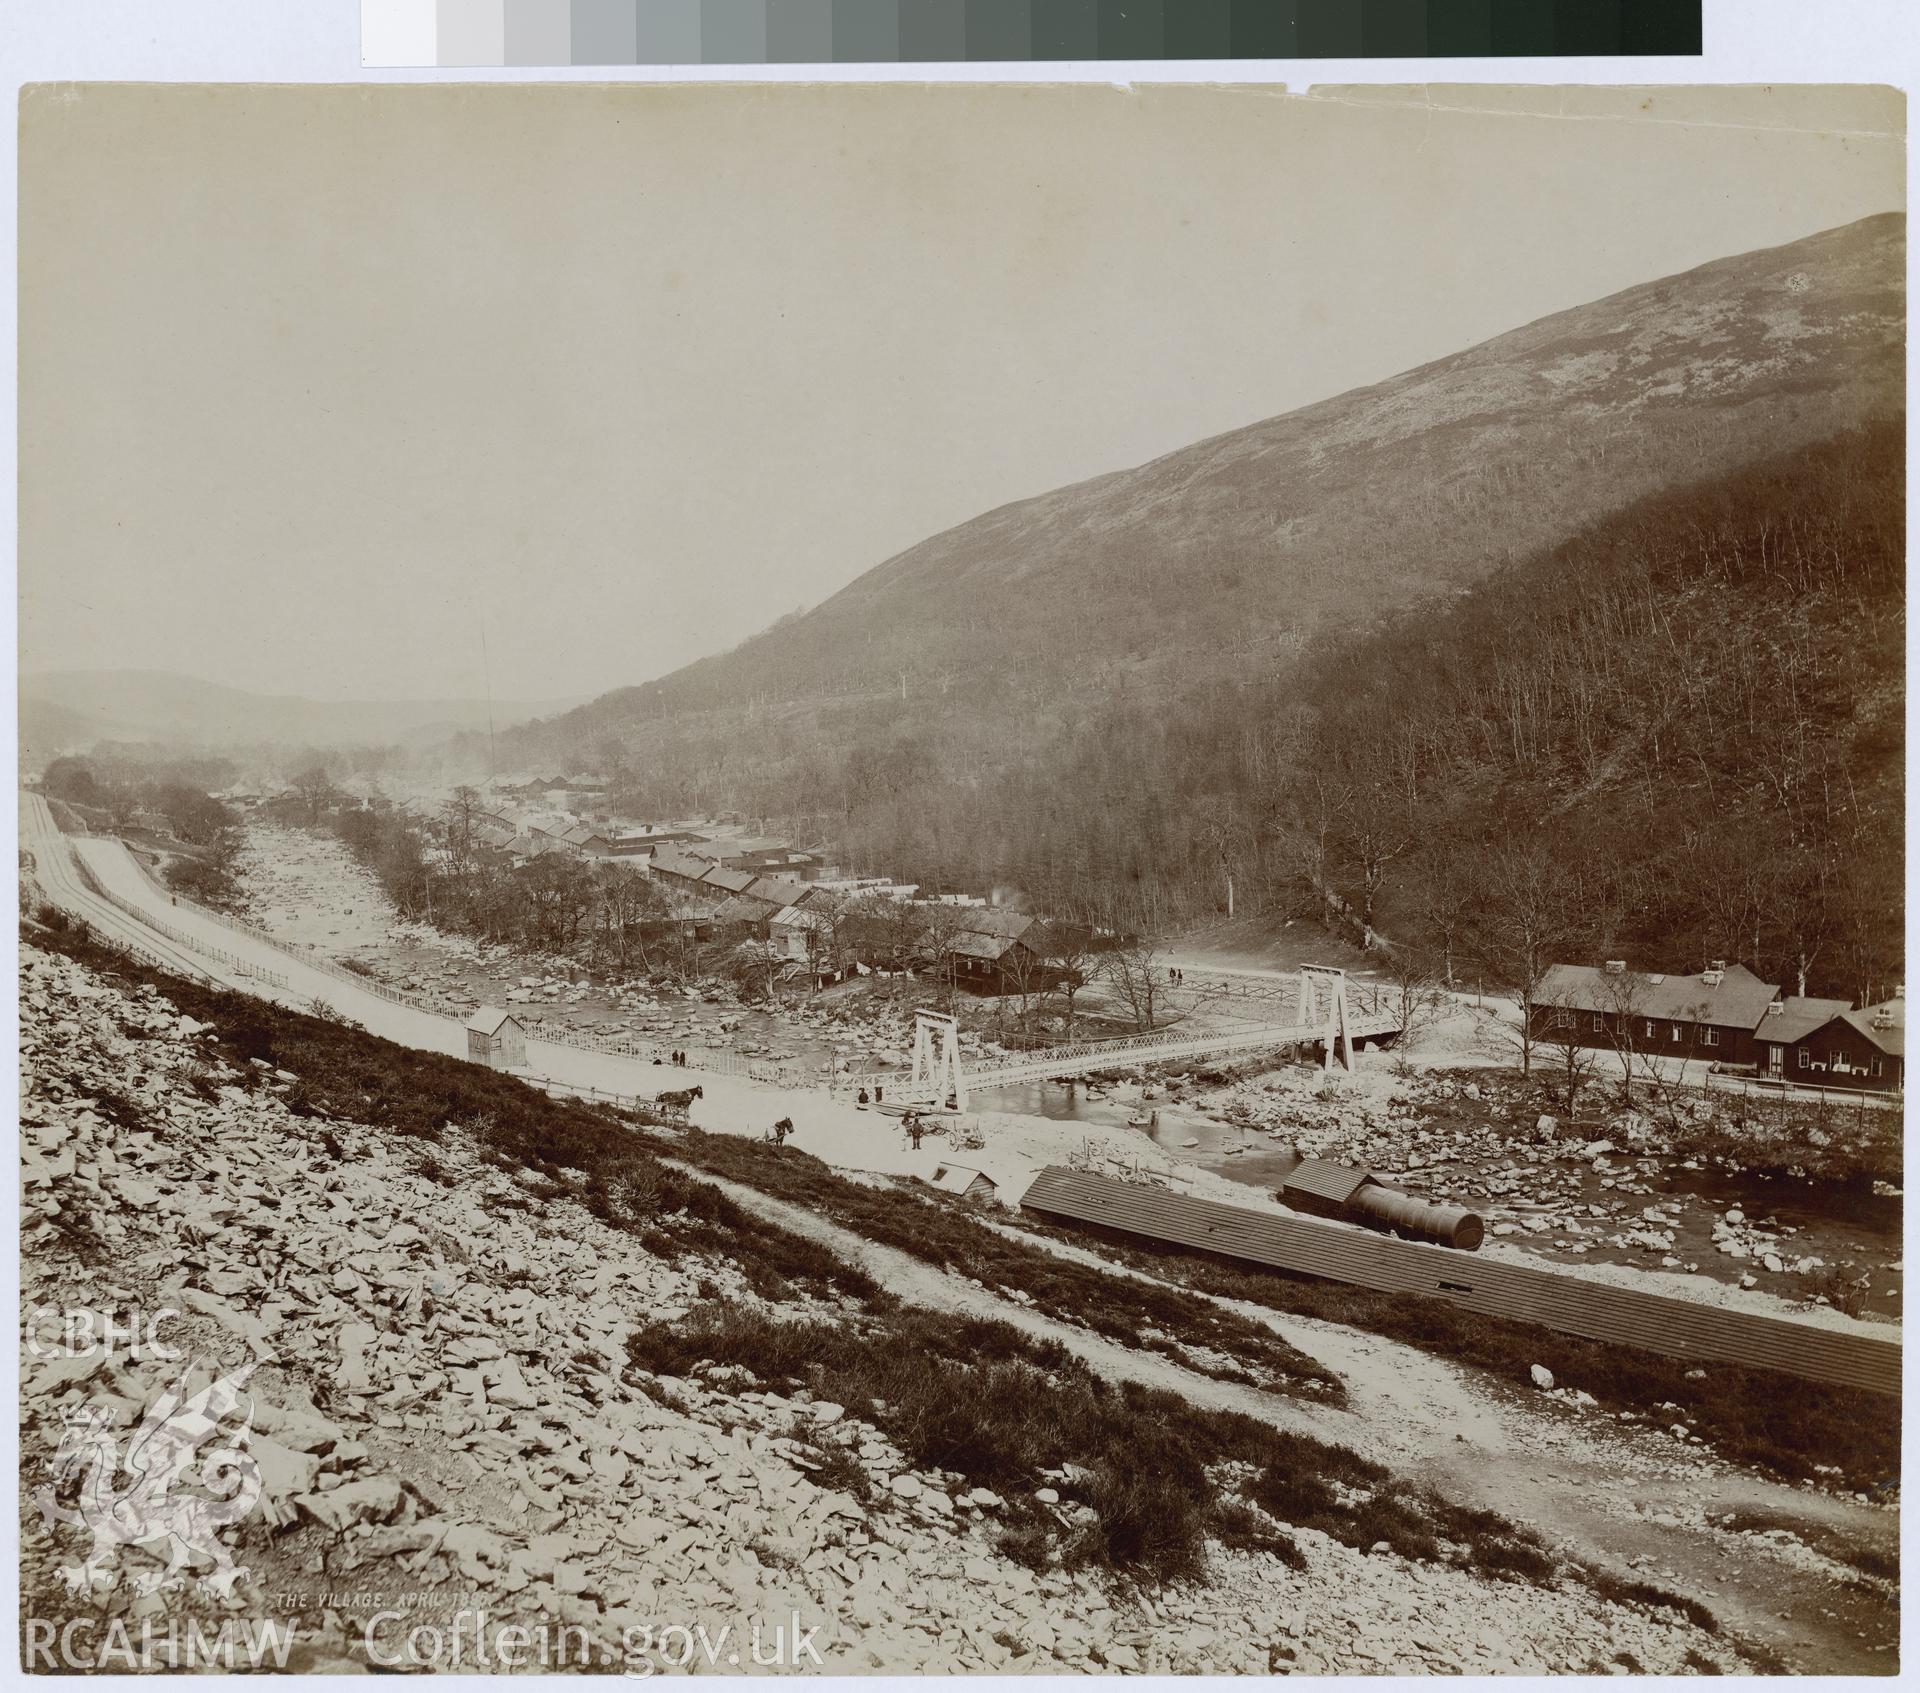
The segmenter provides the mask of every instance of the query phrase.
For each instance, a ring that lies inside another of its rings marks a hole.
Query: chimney
[[[1701,979],[1702,983],[1710,987],[1717,987],[1724,979],[1724,969],[1720,967],[1715,967],[1702,972]]]
[[[1784,1015],[1785,1001],[1776,998],[1766,1005],[1766,1015]]]
[[[1726,960],[1713,960],[1710,967],[1714,973],[1723,975],[1726,969]]]
[[[1611,975],[1621,975],[1625,973],[1626,966],[1624,960],[1607,960],[1604,965],[1604,973]]]

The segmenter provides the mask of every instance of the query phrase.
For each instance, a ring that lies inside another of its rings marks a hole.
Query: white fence
[[[291,988],[287,978],[209,944],[145,913],[104,886],[76,853],[73,861],[77,873],[88,890],[136,922],[186,949],[223,965],[240,977],[260,981],[285,990]],[[178,971],[178,967],[128,942],[123,948],[161,969]]]
[[[429,1015],[462,1021],[466,1013],[443,1001],[436,1002],[395,989],[277,937],[234,916],[210,908],[165,889],[143,863],[129,853],[138,871],[158,895],[171,901],[180,900],[201,915],[292,958],[302,964],[387,1001]],[[798,1068],[713,1050],[687,1048],[685,1068],[783,1086],[807,1086],[821,1079]],[[533,1031],[532,1039],[570,1047],[665,1064],[670,1052],[666,1046],[650,1041],[570,1030],[565,1032]],[[130,913],[166,933],[166,927],[127,907]],[[203,942],[195,947],[204,953],[211,951]]]
[[[128,856],[150,888],[173,904],[183,904],[199,915],[289,957],[300,964],[396,1004],[431,1015],[450,1017],[456,1015],[445,1003],[436,1003],[392,988],[319,955],[314,949],[289,943],[241,919],[209,907],[165,888],[139,859],[129,852]],[[166,926],[141,913],[132,913],[164,933]],[[184,942],[205,952],[205,943]]]

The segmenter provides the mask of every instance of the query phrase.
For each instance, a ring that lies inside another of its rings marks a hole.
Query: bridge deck
[[[1162,1062],[1257,1051],[1327,1038],[1325,1016],[1317,1019],[1194,1034],[1167,1033],[1138,1036],[1116,1041],[1078,1043],[966,1062],[965,1073],[969,1091],[1094,1071],[1129,1068]],[[917,1097],[914,1084],[900,1072],[874,1071],[837,1077],[833,1085],[841,1090],[879,1085],[901,1098]],[[1346,1027],[1354,1042],[1398,1032],[1398,1022],[1389,1012],[1352,1013]]]
[[[1395,1293],[1437,1298],[1482,1314],[1529,1323],[1599,1341],[1687,1359],[1768,1368],[1811,1380],[1899,1395],[1902,1343],[1792,1320],[1660,1295],[1293,1216],[1260,1212],[1054,1166],[1035,1178],[1020,1206],[1050,1218],[1095,1225],[1265,1266]]]

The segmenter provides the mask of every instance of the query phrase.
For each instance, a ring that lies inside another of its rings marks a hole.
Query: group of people
[[[883,1102],[884,1092],[883,1086],[876,1084],[872,1091],[871,1102],[877,1104]],[[857,1097],[857,1104],[863,1106],[869,1103],[869,1094],[867,1088],[863,1087],[858,1090]]]
[[[1170,982],[1176,985],[1183,983],[1184,979],[1183,971],[1177,968],[1169,968],[1168,973]]]
[[[676,1067],[687,1067],[688,1060],[687,1053],[683,1050],[676,1049],[669,1054],[669,1063]]]

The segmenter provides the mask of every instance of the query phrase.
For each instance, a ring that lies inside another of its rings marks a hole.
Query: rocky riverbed
[[[1287,1159],[1262,1161],[1264,1175],[1277,1181],[1293,1152],[1349,1163],[1435,1201],[1468,1205],[1486,1218],[1492,1247],[1505,1243],[1562,1264],[1640,1272],[1702,1284],[1820,1309],[1838,1307],[1898,1321],[1903,1309],[1903,1250],[1899,1191],[1883,1184],[1842,1191],[1822,1184],[1748,1172],[1731,1163],[1673,1153],[1661,1124],[1639,1111],[1608,1108],[1576,1126],[1540,1109],[1537,1094],[1512,1075],[1405,1069],[1385,1053],[1370,1055],[1356,1075],[1328,1080],[1308,1068],[1288,1067],[1221,1088],[1175,1087],[1170,1096],[1202,1108],[1250,1138],[1243,1144],[1285,1151]],[[1703,1100],[1685,1108],[1703,1113],[1715,1107]]]

